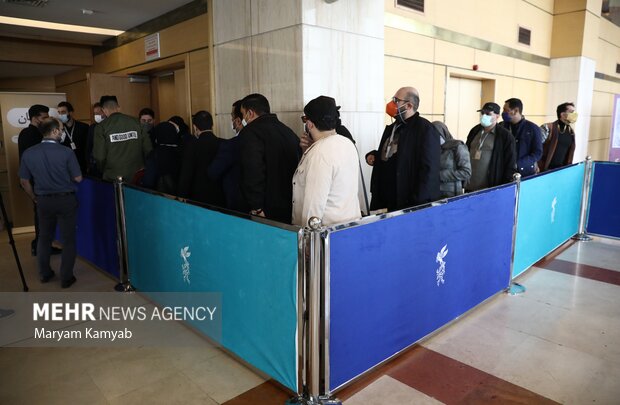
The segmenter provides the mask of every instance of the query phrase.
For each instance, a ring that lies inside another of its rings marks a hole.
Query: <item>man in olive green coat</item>
[[[139,122],[136,118],[121,113],[119,104],[115,96],[102,96],[101,101],[102,109],[107,118],[96,126],[94,137],[93,156],[99,170],[103,175],[103,179],[112,181],[121,176],[125,182],[132,182],[136,172],[144,167],[145,157],[153,150],[148,134],[144,132]]]

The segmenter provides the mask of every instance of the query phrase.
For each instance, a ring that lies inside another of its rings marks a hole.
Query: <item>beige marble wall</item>
[[[333,96],[341,107],[342,120],[355,137],[361,155],[377,147],[383,129],[384,117],[384,6],[382,0],[339,0],[330,4],[323,0],[213,0],[213,17],[216,108],[215,109],[216,131],[220,137],[229,138],[233,134],[230,128],[230,108],[234,101],[250,93],[259,92],[269,99],[272,111],[299,135],[303,127],[300,120],[304,104],[320,95]],[[363,163],[363,167],[369,183],[370,168]]]
[[[215,92],[216,96],[215,119],[216,132],[220,137],[228,138],[233,135],[230,125],[231,103],[251,93],[259,92],[268,98],[272,111],[278,115],[282,121],[295,129],[302,108],[301,19],[299,2],[287,0],[214,0],[213,7],[215,82]]]
[[[361,158],[361,163],[368,190],[371,170],[364,160],[364,155],[369,151],[377,148],[384,126],[385,105],[384,92],[384,24],[383,20],[384,10],[383,2],[378,0],[339,0],[330,4],[322,0],[302,0],[303,42],[303,105],[319,95],[333,96],[341,107],[341,120],[353,135]]]

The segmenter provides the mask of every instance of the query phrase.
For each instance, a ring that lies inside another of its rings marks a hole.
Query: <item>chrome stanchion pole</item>
[[[511,252],[510,275],[510,279],[508,288],[505,291],[511,295],[516,295],[524,293],[527,289],[522,285],[513,281],[514,270],[515,256],[516,239],[517,231],[518,213],[520,194],[520,190],[521,176],[518,172],[513,175],[513,180],[516,186],[515,193],[515,203],[514,218],[512,236],[512,248]]]
[[[310,260],[308,290],[308,342],[309,346],[308,357],[308,372],[307,379],[309,399],[312,403],[319,403],[320,391],[320,312],[321,305],[320,298],[321,272],[321,247],[320,234],[322,222],[318,217],[313,217],[308,220],[308,225],[311,230],[310,243]]]
[[[306,342],[304,365],[305,369],[305,384],[303,396],[288,400],[286,404],[321,405],[341,405],[341,401],[325,396],[324,389],[322,367],[322,359],[321,350],[323,350],[321,341],[323,332],[324,322],[321,312],[323,308],[321,288],[323,281],[323,272],[325,267],[323,261],[325,257],[324,247],[321,238],[322,230],[322,221],[316,217],[311,217],[308,222],[309,233],[310,237],[309,244],[309,262],[307,266],[306,295]]]
[[[125,209],[124,205],[123,186],[123,181],[122,177],[118,177],[114,183],[115,187],[116,213],[117,213],[117,246],[119,257],[119,283],[115,286],[115,290],[121,292],[130,292],[134,290],[129,281],[128,274],[128,261],[127,252],[126,229]]]
[[[582,241],[591,241],[592,237],[588,236],[586,230],[587,212],[589,204],[590,192],[590,187],[592,179],[592,174],[593,164],[591,156],[586,157],[584,172],[584,179],[582,191],[582,197],[581,204],[579,225],[578,234],[572,237],[573,240]]]

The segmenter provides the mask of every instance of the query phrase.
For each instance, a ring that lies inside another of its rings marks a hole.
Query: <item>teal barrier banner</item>
[[[213,292],[221,294],[222,309],[221,339],[217,336],[209,336],[245,361],[269,375],[297,393],[297,287],[298,233],[194,206],[130,188],[124,188],[130,283],[140,292]],[[208,336],[210,331],[194,325]]]
[[[578,232],[583,182],[585,164],[574,165],[529,178],[521,182],[518,213],[513,278],[521,274],[545,256],[554,250]]]

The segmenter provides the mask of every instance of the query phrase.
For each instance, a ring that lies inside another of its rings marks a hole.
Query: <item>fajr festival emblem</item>
[[[190,284],[189,275],[190,277],[190,264],[188,260],[188,259],[191,255],[191,252],[189,250],[189,246],[185,246],[187,247],[182,248],[180,252],[180,254],[184,262],[182,265],[182,269],[183,279],[187,284]]]
[[[437,253],[436,260],[436,262],[439,263],[439,267],[436,271],[437,285],[438,286],[445,283],[444,276],[445,275],[446,263],[444,260],[448,253],[447,244]]]

